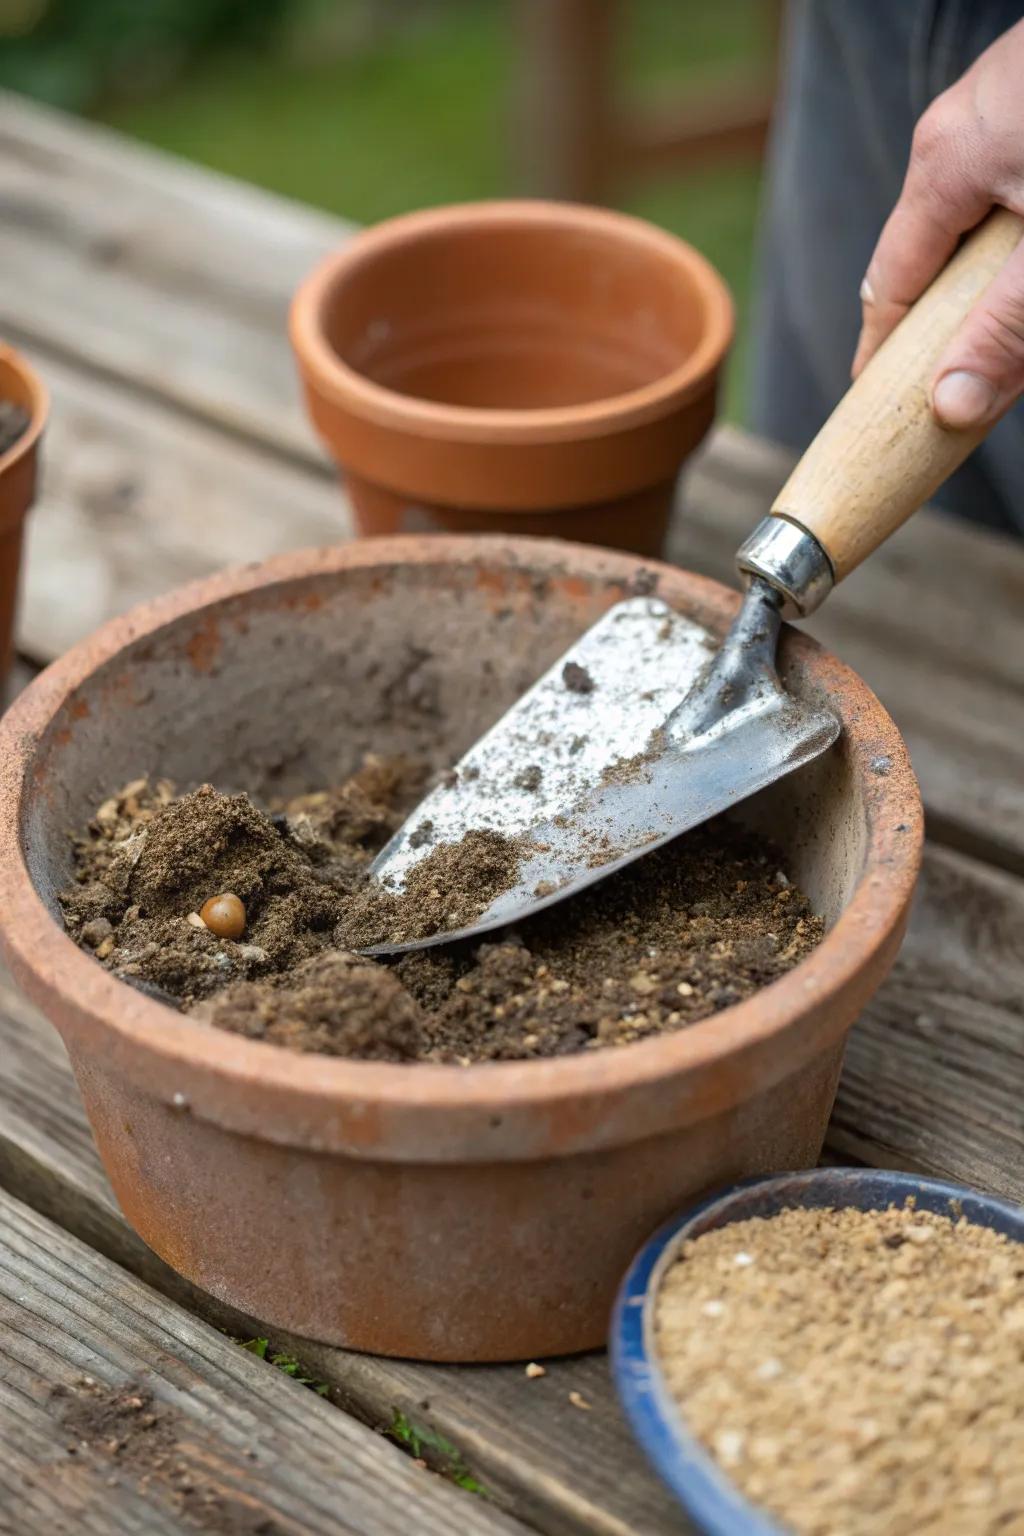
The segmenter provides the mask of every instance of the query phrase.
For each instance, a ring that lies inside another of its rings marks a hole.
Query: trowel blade
[[[377,857],[370,870],[390,891],[400,892],[410,869],[440,843],[459,842],[468,830],[490,828],[522,841],[523,853],[515,886],[499,894],[470,925],[406,943],[377,945],[363,952],[380,956],[442,944],[502,928],[562,900],[752,794],[828,749],[839,733],[839,721],[830,711],[811,708],[772,685],[755,702],[730,712],[706,733],[686,740],[665,729],[673,712],[700,679],[719,643],[710,633],[654,597],[637,597],[614,605],[458,762],[452,781],[433,790]]]

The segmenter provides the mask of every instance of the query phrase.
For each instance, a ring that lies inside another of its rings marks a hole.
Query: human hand
[[[880,236],[861,289],[863,322],[853,367],[854,377],[950,258],[961,236],[976,226],[995,203],[1024,216],[1024,20],[1002,35],[951,88],[936,99],[917,123],[902,193]],[[993,424],[1024,391],[1024,241],[973,309],[943,354],[932,380],[932,409],[941,424],[955,429]]]

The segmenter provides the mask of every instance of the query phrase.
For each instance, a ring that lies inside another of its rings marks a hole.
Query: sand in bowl
[[[459,845],[439,844],[415,869],[401,898],[369,882],[368,865],[427,787],[425,769],[410,760],[370,758],[343,784],[260,809],[246,794],[222,794],[208,785],[181,795],[166,781],[137,780],[103,803],[74,845],[75,883],[60,896],[66,923],[74,938],[123,981],[217,1027],[294,1049],[373,1060],[456,1062],[547,1057],[636,1041],[693,1023],[749,996],[796,965],[820,940],[823,930],[771,844],[725,819],[710,823],[573,898],[489,939],[448,945],[380,963],[353,954],[360,946],[426,936],[463,926],[515,881],[522,849],[491,829],[471,830]],[[232,938],[214,932],[201,915],[212,897],[235,896],[244,908],[244,927]]]
[[[661,1367],[685,1421],[747,1497],[800,1536],[1017,1536],[1024,1534],[1024,1247],[987,1228],[908,1207],[879,1211],[796,1209],[730,1224],[687,1242],[665,1275],[656,1300],[656,1348]]]

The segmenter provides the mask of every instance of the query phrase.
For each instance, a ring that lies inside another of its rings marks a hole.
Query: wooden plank
[[[301,409],[284,335],[289,296],[306,272],[352,230],[342,221],[138,145],[109,131],[0,92],[0,333],[15,341],[32,339],[236,430],[249,432],[308,459],[316,450]]]
[[[1018,937],[1024,929],[1024,883],[955,853],[930,846],[908,939],[893,976],[853,1032],[829,1140],[831,1152],[883,1166],[915,1167],[1024,1199],[1024,1047],[1018,1018],[1024,963]],[[392,1426],[397,1411],[450,1446],[430,1455],[469,1470],[504,1508],[548,1536],[665,1536],[680,1529],[678,1514],[630,1441],[600,1357],[552,1363],[541,1380],[528,1380],[520,1367],[432,1367],[356,1356],[294,1340],[277,1340],[333,1385],[336,1398],[378,1428]],[[237,1332],[258,1330],[256,1322],[230,1314],[174,1276],[128,1229],[114,1205],[91,1144],[63,1051],[57,1039],[6,979],[0,977],[0,1053],[6,1068],[0,1087],[0,1183],[161,1290]],[[589,1414],[570,1406],[571,1390],[593,1404]]]
[[[929,844],[907,938],[896,968],[852,1033],[828,1138],[830,1147],[881,1166],[925,1171],[1024,1201],[1024,1041],[1020,1001],[1024,994],[1024,881]]]
[[[0,1192],[0,1531],[19,1536],[45,1532],[163,1533],[204,1530],[241,1536],[292,1536],[297,1533],[403,1536],[411,1529],[428,1536],[513,1536],[524,1528],[490,1506],[416,1466],[392,1445],[210,1328],[20,1202]],[[96,1421],[97,1404],[120,1401],[124,1409],[112,1429]]]
[[[331,543],[350,537],[351,525],[345,500],[334,478],[298,469],[275,453],[170,410],[145,395],[82,372],[35,346],[27,349],[48,380],[54,402],[38,502],[28,522],[25,581],[19,624],[19,645],[39,661],[50,660],[115,613],[219,567],[262,558],[297,545]]]

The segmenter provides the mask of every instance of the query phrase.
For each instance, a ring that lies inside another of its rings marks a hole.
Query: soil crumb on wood
[[[802,1536],[903,1536],[907,1531],[995,1536],[1024,1528],[1024,1311],[1024,1248],[990,1230],[909,1207],[876,1212],[789,1209],[772,1218],[741,1221],[688,1242],[665,1277],[656,1302],[657,1353],[685,1420],[748,1498]]]
[[[151,1390],[133,1382],[117,1389],[86,1377],[72,1387],[56,1386],[49,1399],[66,1434],[68,1455],[85,1459],[100,1458],[112,1471],[107,1480],[113,1491],[122,1478],[139,1492],[165,1500],[188,1525],[214,1536],[286,1536],[293,1528],[268,1515],[265,1510],[227,1495],[204,1474],[200,1457],[188,1453],[187,1442],[196,1440],[197,1431],[172,1409],[155,1403]]]
[[[4,454],[18,442],[28,428],[31,418],[28,412],[14,402],[7,400],[0,400],[0,455]]]
[[[518,877],[519,843],[492,830],[473,830],[458,844],[437,844],[411,871],[401,897],[369,882],[368,864],[420,799],[425,775],[415,764],[371,758],[346,783],[260,810],[245,794],[221,794],[209,786],[179,795],[168,781],[137,780],[106,801],[74,844],[75,883],[60,896],[68,931],[108,969],[130,984],[217,1027],[293,1049],[372,1060],[458,1062],[549,1057],[633,1042],[686,1026],[742,1000],[796,965],[820,940],[824,926],[789,880],[772,845],[725,820],[709,823],[572,898],[501,934],[377,962],[352,954],[356,949],[441,933],[467,924]],[[197,915],[210,897],[230,891],[246,905],[246,927],[238,940],[216,937]]]

